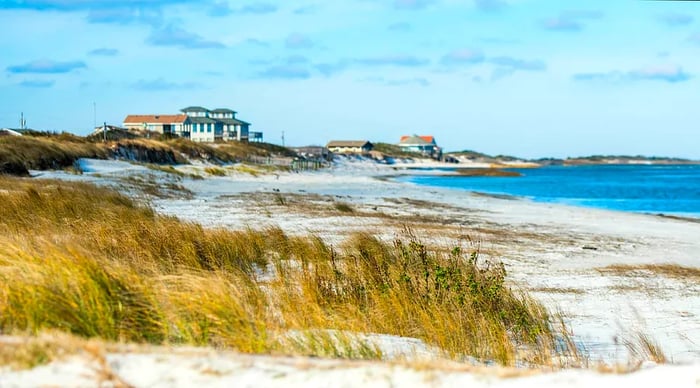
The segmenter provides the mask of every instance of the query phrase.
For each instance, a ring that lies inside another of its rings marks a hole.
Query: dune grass
[[[203,345],[234,349],[250,353],[298,354],[352,358],[381,358],[381,353],[372,344],[341,336],[328,337],[328,329],[344,333],[379,333],[418,338],[441,350],[445,357],[460,360],[470,357],[512,365],[518,361],[545,365],[562,352],[546,310],[532,299],[507,287],[503,265],[481,259],[478,253],[458,247],[448,253],[433,252],[409,230],[389,244],[367,234],[356,234],[339,247],[332,247],[315,237],[290,237],[278,228],[235,231],[209,229],[158,214],[116,192],[86,184],[0,177],[0,228],[6,232],[0,237],[0,333],[36,333],[53,329],[84,337],[126,342]],[[289,332],[305,333],[302,340],[289,341]]]
[[[204,172],[210,175],[215,176],[226,176],[227,174],[226,170],[223,169],[218,167],[205,167]]]
[[[353,213],[354,211],[353,207],[349,204],[344,202],[335,202],[333,206],[337,210],[344,213]]]
[[[61,138],[20,136],[0,137],[0,174],[28,175],[28,169],[60,169],[72,166],[78,158],[104,158],[111,152],[103,146],[81,141],[76,137]]]
[[[167,139],[149,139],[133,135],[114,139],[102,144],[101,136],[80,137],[69,133],[32,132],[24,136],[10,136],[0,137],[0,174],[28,176],[28,169],[44,170],[69,168],[80,158],[93,158],[104,159],[113,157],[148,163],[153,169],[155,164],[160,165],[185,164],[192,160],[203,160],[218,164],[238,162],[252,156],[296,156],[294,152],[284,147],[263,143],[234,142],[217,144],[205,144],[191,141],[183,138]]]
[[[658,364],[664,364],[668,362],[668,359],[659,344],[646,334],[639,332],[633,333],[631,338],[624,339],[623,342],[629,353],[632,361],[639,363],[646,361],[652,361]]]

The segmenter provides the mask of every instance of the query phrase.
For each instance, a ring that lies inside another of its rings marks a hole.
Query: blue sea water
[[[577,166],[573,167],[555,166],[532,169],[511,169],[522,174],[522,177],[475,177],[431,176],[418,175],[400,178],[417,184],[495,194],[502,194],[528,198],[535,201],[559,203],[624,211],[685,216],[700,218],[700,165],[601,165],[599,166]]]

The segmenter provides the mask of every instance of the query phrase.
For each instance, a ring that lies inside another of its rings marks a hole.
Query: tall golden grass
[[[352,333],[380,333],[419,338],[442,351],[445,356],[458,360],[470,357],[512,365],[519,361],[546,365],[563,352],[546,310],[536,301],[507,287],[503,265],[482,260],[477,253],[459,247],[447,254],[432,251],[408,230],[393,243],[385,243],[368,234],[358,234],[336,248],[315,237],[289,237],[280,229],[230,231],[205,228],[170,217],[162,216],[118,193],[86,184],[0,177],[0,229],[5,231],[0,238],[0,332],[37,333],[51,328],[86,337],[129,342],[207,345],[255,353],[278,353],[357,358],[382,357],[375,347],[352,340]],[[329,329],[350,337],[329,336]],[[289,332],[302,333],[300,337],[289,337]]]
[[[46,137],[7,136],[0,138],[0,173],[10,173],[18,175],[27,174],[26,169],[58,169],[71,166],[79,158],[106,158],[110,151],[103,146],[75,140],[71,137],[63,137],[59,140]]]

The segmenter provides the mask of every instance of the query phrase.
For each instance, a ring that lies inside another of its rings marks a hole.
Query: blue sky
[[[472,149],[493,154],[511,154],[526,157],[560,157],[595,154],[637,154],[700,157],[700,2],[617,0],[325,0],[245,1],[199,0],[0,0],[0,72],[0,126],[16,127],[23,111],[29,127],[86,134],[93,125],[93,101],[97,109],[97,121],[119,124],[127,114],[174,113],[186,106],[231,107],[271,142],[280,143],[283,130],[287,145],[323,144],[332,139],[365,139],[395,143],[404,134],[432,134],[446,150]]]

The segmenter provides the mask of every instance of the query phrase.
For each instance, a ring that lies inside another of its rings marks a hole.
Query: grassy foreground
[[[409,231],[390,245],[366,234],[357,234],[339,247],[330,247],[315,237],[289,237],[279,229],[234,231],[209,229],[171,217],[162,216],[116,192],[86,184],[0,177],[0,254],[0,333],[37,333],[47,330],[58,330],[85,337],[127,342],[203,345],[230,348],[249,353],[297,354],[349,358],[381,358],[381,350],[342,333],[381,333],[419,338],[456,360],[472,357],[512,365],[519,361],[539,365],[548,364],[565,350],[556,339],[544,307],[526,296],[512,291],[505,284],[504,266],[482,261],[476,253],[457,248],[446,254],[432,252]]]

